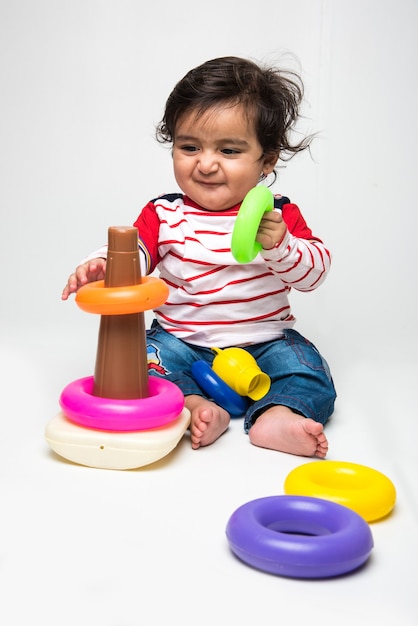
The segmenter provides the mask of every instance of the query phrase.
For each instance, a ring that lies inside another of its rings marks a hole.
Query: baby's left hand
[[[264,214],[259,226],[256,239],[261,245],[263,249],[268,250],[278,246],[282,240],[285,234],[287,228],[285,223],[282,218],[281,212],[277,211],[269,211]]]

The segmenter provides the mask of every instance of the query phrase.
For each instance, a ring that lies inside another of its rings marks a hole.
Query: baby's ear
[[[267,176],[268,174],[272,173],[279,158],[279,154],[277,153],[269,153],[271,154],[267,154],[264,156],[263,167],[263,174]]]

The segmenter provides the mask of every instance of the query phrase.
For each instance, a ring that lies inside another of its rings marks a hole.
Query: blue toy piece
[[[217,375],[206,361],[202,360],[198,360],[192,364],[191,370],[192,376],[206,394],[216,402],[220,406],[226,410],[233,417],[241,417],[246,411],[249,404],[247,398],[239,395]]]

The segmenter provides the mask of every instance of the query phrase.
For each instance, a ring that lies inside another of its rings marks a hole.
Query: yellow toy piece
[[[213,371],[237,393],[242,396],[247,396],[256,401],[264,397],[268,392],[271,385],[271,381],[269,376],[261,371],[256,361],[249,352],[241,348],[227,348],[222,350],[215,347],[211,349],[217,354],[212,364]]]
[[[318,461],[302,465],[289,472],[284,484],[285,494],[309,496],[333,501],[354,510],[368,522],[372,522],[387,516],[395,505],[396,497],[396,490],[391,480],[379,471],[359,464],[334,461]]]

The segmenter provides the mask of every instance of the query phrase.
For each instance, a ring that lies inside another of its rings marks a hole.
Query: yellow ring
[[[161,305],[167,300],[169,291],[165,282],[158,278],[152,277],[141,277],[141,283],[134,285],[119,287],[105,287],[103,280],[90,283],[82,286],[78,291],[76,295],[76,302],[81,309],[86,312],[103,315],[114,315],[138,313],[153,309]]]
[[[320,461],[305,464],[296,468],[289,473],[284,484],[285,494],[310,496],[330,500],[354,510],[368,522],[376,521],[388,515],[395,505],[396,497],[395,487],[388,477],[374,469],[358,464],[333,461]]]

